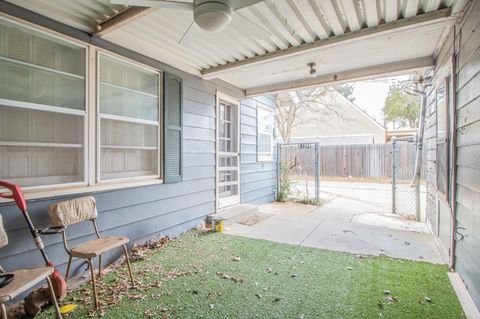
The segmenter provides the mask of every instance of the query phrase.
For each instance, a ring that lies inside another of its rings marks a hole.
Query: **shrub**
[[[292,182],[290,181],[289,170],[288,166],[282,163],[280,163],[280,178],[277,196],[277,201],[281,202],[285,202],[290,194],[292,185]]]

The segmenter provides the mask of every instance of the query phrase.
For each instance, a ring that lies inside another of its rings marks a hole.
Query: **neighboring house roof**
[[[380,123],[372,116],[369,114],[363,109],[362,109],[354,103],[338,92],[334,90],[331,92],[336,95],[337,98],[342,99],[347,103],[351,105],[350,106],[360,112],[362,116],[363,116],[373,123],[375,125],[379,127],[380,129],[385,131],[386,130],[384,126]]]
[[[325,138],[332,138],[336,136],[350,137],[359,136],[372,136],[373,143],[385,143],[386,129],[372,117],[359,107],[350,101],[334,89],[327,89],[320,101],[322,102],[317,103],[318,107],[310,108],[302,108],[301,112],[297,115],[297,125],[292,129],[291,140],[315,138],[325,140]],[[295,92],[291,92],[287,94],[284,93],[279,95],[280,103],[286,106],[288,105],[284,103],[298,103],[298,99]]]

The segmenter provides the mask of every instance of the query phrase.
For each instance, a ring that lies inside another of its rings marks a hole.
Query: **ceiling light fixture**
[[[317,74],[316,73],[316,67],[315,69],[316,63],[312,62],[311,62],[306,65],[310,67],[310,71],[309,72],[312,78],[315,78]]]

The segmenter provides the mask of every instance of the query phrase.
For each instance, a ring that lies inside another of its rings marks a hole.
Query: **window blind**
[[[35,186],[77,182],[84,182],[85,72],[85,49],[67,42],[4,20],[0,20],[0,179],[5,179],[23,186]]]
[[[160,125],[159,104],[159,76],[158,72],[147,70],[132,64],[100,53],[99,58],[100,75],[99,82],[100,134],[100,180],[159,175],[159,129]]]

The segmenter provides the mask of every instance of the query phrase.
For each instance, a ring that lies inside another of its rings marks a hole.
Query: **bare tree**
[[[292,130],[296,124],[297,116],[299,109],[299,105],[290,101],[283,101],[281,95],[276,95],[276,110],[275,114],[276,126],[284,142],[290,142],[291,134]]]
[[[302,123],[298,116],[301,111],[309,111],[315,116],[324,116],[332,114],[342,117],[332,100],[327,98],[328,92],[332,90],[331,88],[320,87],[317,88],[298,91],[294,91],[281,95],[277,95],[276,100],[276,111],[275,118],[277,127],[284,142],[289,143],[290,142],[293,129],[298,125]]]

